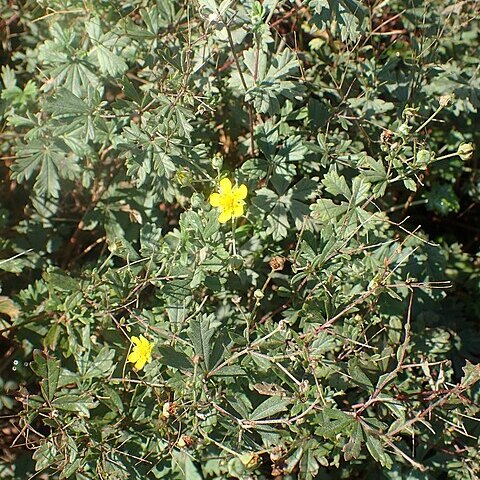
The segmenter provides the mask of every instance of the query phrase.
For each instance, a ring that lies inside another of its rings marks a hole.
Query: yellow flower
[[[144,368],[145,364],[151,362],[152,358],[151,354],[154,344],[150,342],[142,335],[141,334],[139,338],[134,336],[130,339],[134,345],[132,352],[129,355],[127,359],[129,362],[134,363],[137,370],[140,370]]]
[[[228,220],[242,216],[244,212],[244,200],[248,193],[246,185],[242,184],[232,188],[232,182],[227,178],[225,178],[220,181],[219,192],[215,192],[211,194],[209,199],[211,205],[219,210],[220,214],[218,219],[220,223],[226,223]]]

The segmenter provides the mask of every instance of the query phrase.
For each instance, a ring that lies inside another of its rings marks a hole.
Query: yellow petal
[[[221,198],[219,193],[212,193],[209,198],[210,203],[212,207],[219,207],[220,205]]]
[[[145,365],[146,361],[146,358],[144,357],[142,357],[136,362],[135,367],[138,370],[142,370]]]
[[[148,345],[149,343],[149,341],[142,335],[140,335],[140,345],[145,346],[143,345]]]
[[[135,336],[133,336],[132,335],[131,340],[135,345],[139,345],[141,343],[139,338]]]
[[[231,179],[225,178],[220,181],[220,192],[223,193],[230,193],[232,189],[232,184],[230,180]]]
[[[127,358],[128,361],[132,363],[136,363],[138,360],[140,356],[140,355],[137,349],[133,350]]]
[[[218,219],[219,223],[225,223],[232,218],[232,211],[229,209],[227,210],[225,210],[220,214]]]
[[[244,209],[243,204],[236,204],[233,211],[233,217],[239,217],[243,215],[244,213]]]
[[[247,188],[245,184],[241,184],[238,188],[235,189],[233,193],[236,200],[244,200],[246,197],[248,192]]]

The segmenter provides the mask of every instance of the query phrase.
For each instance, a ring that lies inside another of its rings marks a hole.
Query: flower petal
[[[132,336],[131,339],[132,343],[134,343],[136,345],[140,345],[141,342],[139,338],[135,336]]]
[[[232,189],[232,184],[229,178],[224,178],[220,181],[219,186],[220,184],[220,193],[230,193]]]
[[[243,200],[246,198],[248,191],[248,190],[245,184],[241,184],[241,185],[234,189],[233,195],[236,200]]]
[[[138,370],[142,370],[146,363],[146,358],[142,356],[137,362],[136,361],[135,368]]]
[[[212,207],[218,207],[220,206],[221,198],[220,194],[218,193],[212,193],[209,198],[210,203]]]
[[[243,203],[238,203],[234,206],[233,213],[232,217],[239,217],[243,215],[244,214],[244,210]]]
[[[140,354],[138,350],[136,349],[134,349],[128,356],[127,358],[128,362],[135,363],[139,360],[140,356]]]
[[[225,223],[232,218],[232,212],[230,209],[226,209],[228,210],[225,210],[220,214],[218,219],[219,223]]]

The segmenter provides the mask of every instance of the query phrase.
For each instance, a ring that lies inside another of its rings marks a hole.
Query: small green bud
[[[179,186],[185,187],[191,185],[193,178],[192,173],[188,170],[186,169],[182,169],[175,172],[175,180],[181,185]]]
[[[473,143],[469,142],[470,143],[464,143],[460,145],[457,151],[457,153],[460,157],[462,160],[466,161],[470,160],[473,156],[474,151],[474,147]]]
[[[264,294],[261,289],[257,289],[254,291],[254,295],[255,299],[260,300],[264,298]]]
[[[408,119],[412,118],[418,115],[418,108],[411,107],[407,107],[403,110],[402,115],[402,117],[406,119],[408,122]]]
[[[395,152],[399,147],[399,142],[395,142],[390,145],[389,149],[391,152]]]
[[[410,131],[411,131],[411,127],[405,122],[406,123],[401,124],[397,131],[398,134],[403,137],[409,135]]]
[[[417,152],[416,158],[416,162],[417,166],[426,166],[431,161],[433,156],[431,152],[427,150],[423,149],[422,149]]]

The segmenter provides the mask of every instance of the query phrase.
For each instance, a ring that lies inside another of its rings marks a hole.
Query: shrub
[[[1,283],[0,309],[4,368],[0,379],[3,433],[1,478],[24,478],[125,479],[301,479],[382,478],[393,479],[478,479],[479,340],[479,190],[475,146],[478,136],[480,81],[478,69],[479,13],[476,1],[289,1],[177,0],[145,1],[28,0],[3,2],[1,10],[4,44],[0,112],[2,131]]]

